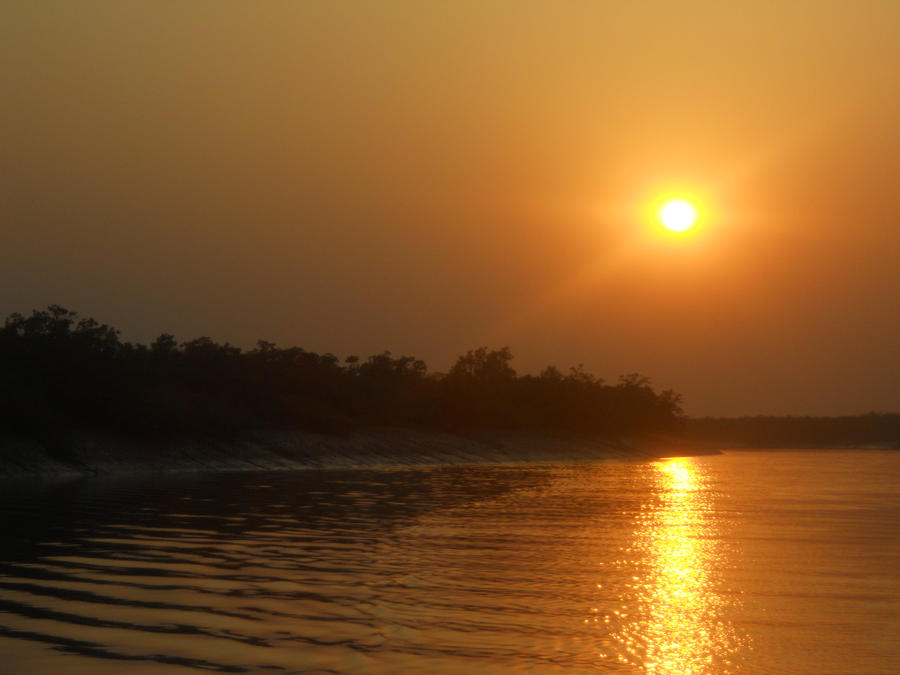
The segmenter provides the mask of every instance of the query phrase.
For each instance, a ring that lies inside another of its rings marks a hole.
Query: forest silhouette
[[[378,427],[418,427],[453,433],[485,431],[585,435],[614,438],[651,434],[693,445],[724,447],[826,447],[874,444],[900,445],[900,414],[872,414],[837,417],[796,417],[686,418],[681,407],[681,396],[671,390],[656,392],[647,378],[633,372],[610,385],[577,365],[564,372],[550,365],[536,375],[517,375],[510,349],[475,348],[460,356],[446,373],[430,372],[423,360],[384,352],[364,359],[313,353],[298,347],[282,348],[262,340],[250,351],[202,337],[182,343],[164,332],[149,345],[121,341],[119,330],[56,305],[27,316],[16,313],[7,317],[0,331],[0,432],[37,440],[52,453],[64,456],[72,433],[101,430],[150,441],[182,437],[227,440],[260,431],[282,429],[337,434]]]
[[[697,418],[686,420],[682,434],[695,443],[725,447],[760,448],[796,448],[882,446],[900,448],[900,414],[870,412],[866,414],[826,417],[804,416],[749,416],[730,418]]]
[[[516,374],[509,348],[491,350],[483,346],[461,355],[447,373],[430,372],[423,360],[384,352],[362,359],[352,356],[342,362],[332,354],[317,354],[298,347],[282,348],[262,340],[251,351],[204,337],[180,343],[172,335],[162,334],[149,345],[123,342],[117,329],[53,304],[45,310],[8,316],[0,332],[0,423],[6,432],[36,438],[49,447],[64,445],[66,434],[99,428],[140,438],[163,439],[177,436],[228,438],[264,429],[282,428],[339,434],[365,427],[427,427],[456,433],[477,430],[555,432],[621,436],[634,433],[671,431],[684,422],[679,395],[671,391],[654,392],[649,380],[637,374],[624,375],[612,386],[578,366],[565,373],[550,365],[537,376]]]

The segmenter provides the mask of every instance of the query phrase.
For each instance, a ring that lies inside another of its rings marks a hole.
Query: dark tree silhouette
[[[728,418],[700,418],[686,421],[684,433],[689,440],[735,447],[763,448],[768,447],[793,448],[834,446],[886,445],[900,449],[900,414],[870,413],[861,415],[829,417],[763,416]]]
[[[680,396],[672,392],[655,393],[647,379],[636,374],[624,375],[614,387],[576,366],[565,375],[552,365],[536,376],[516,374],[508,346],[497,350],[480,347],[462,354],[446,374],[429,372],[424,362],[411,356],[394,357],[389,351],[366,358],[348,357],[342,364],[333,354],[316,354],[297,347],[283,348],[262,340],[250,351],[202,337],[180,343],[171,335],[163,333],[148,346],[120,341],[118,330],[54,305],[26,316],[9,315],[0,331],[0,426],[13,433],[24,434],[63,448],[67,434],[79,429],[102,428],[140,437],[158,438],[179,435],[228,438],[261,429],[288,428],[340,433],[361,426],[425,426],[452,430],[507,429],[605,434],[663,431],[681,424]]]

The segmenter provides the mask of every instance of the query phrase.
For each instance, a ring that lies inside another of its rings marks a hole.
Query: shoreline
[[[53,450],[34,440],[0,436],[0,478],[14,480],[58,476],[74,477],[205,472],[260,471],[280,471],[322,469],[379,468],[410,466],[627,460],[644,461],[682,454],[720,454],[717,449],[686,447],[663,438],[604,439],[593,437],[558,437],[529,434],[489,433],[455,434],[417,429],[394,428],[359,431],[341,436],[297,431],[267,431],[232,440],[210,440],[184,439],[161,442],[140,441],[98,432],[76,434],[61,448]]]

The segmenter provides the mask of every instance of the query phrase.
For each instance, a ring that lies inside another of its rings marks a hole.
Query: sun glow
[[[677,199],[668,201],[661,206],[658,213],[659,220],[666,229],[675,232],[683,232],[688,230],[696,224],[697,218],[697,210],[695,206],[685,200]]]

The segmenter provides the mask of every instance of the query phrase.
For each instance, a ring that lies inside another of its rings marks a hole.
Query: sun
[[[685,200],[677,199],[665,202],[659,210],[658,215],[660,221],[665,228],[674,232],[683,232],[688,230],[696,224],[697,218],[697,210],[695,206]]]

